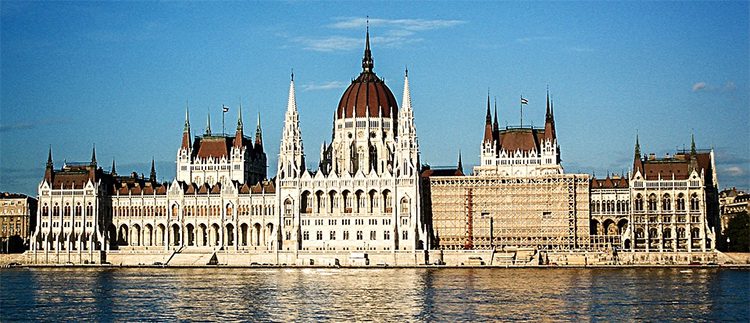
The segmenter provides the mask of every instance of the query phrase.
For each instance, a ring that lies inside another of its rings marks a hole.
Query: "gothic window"
[[[69,204],[67,202],[64,208],[64,216],[66,216],[66,217],[71,215],[71,209]]]
[[[387,190],[383,192],[384,208],[386,213],[391,212],[392,212],[392,197],[390,191]]]
[[[388,230],[384,231],[384,240],[390,240],[390,231],[386,231]]]
[[[370,240],[376,240],[376,231],[371,231],[370,234]]]
[[[635,211],[643,211],[643,198],[641,194],[637,194],[635,201],[635,205],[634,207]]]
[[[664,194],[662,201],[662,210],[665,211],[670,211],[671,209],[671,200],[669,194]]]
[[[410,202],[408,198],[405,197],[401,199],[400,206],[400,213],[402,216],[406,216],[409,215],[410,211]]]
[[[656,195],[652,193],[649,197],[648,202],[648,211],[656,211],[657,209],[657,200]]]
[[[678,196],[677,201],[677,211],[684,211],[685,209],[685,203],[684,194],[680,193]]]
[[[92,203],[89,202],[86,209],[86,216],[89,217],[93,215],[93,207]]]
[[[42,215],[44,216],[48,216],[49,214],[49,208],[47,204],[45,203],[42,209]]]
[[[359,240],[363,240],[363,232],[361,231],[357,231],[356,235],[356,239]]]
[[[309,231],[304,231],[303,234],[303,240],[309,240],[310,238]]]
[[[330,236],[329,234],[330,240],[336,240],[336,232],[334,231],[330,231]]]
[[[322,240],[323,238],[323,232],[321,231],[317,231],[316,234],[316,240]]]
[[[402,240],[408,240],[408,231],[403,231],[402,234]]]
[[[349,240],[349,233],[348,231],[344,231],[343,234],[343,240]]]
[[[691,231],[691,238],[695,239],[699,239],[700,237],[700,230],[697,228],[693,228]]]
[[[76,207],[75,208],[75,214],[73,215],[77,216],[81,216],[82,214],[82,208],[80,204],[81,203],[77,203]]]
[[[690,208],[691,211],[698,211],[699,209],[699,200],[697,194],[693,193],[691,197]]]

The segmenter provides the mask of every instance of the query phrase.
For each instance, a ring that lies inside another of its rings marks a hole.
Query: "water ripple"
[[[91,321],[397,321],[600,321],[749,321],[750,270],[697,269],[685,274],[676,269],[218,269],[97,269],[64,268],[60,269],[19,268],[0,271],[0,321],[54,320]]]

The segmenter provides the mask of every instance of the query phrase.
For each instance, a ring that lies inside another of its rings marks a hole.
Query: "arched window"
[[[400,206],[400,215],[409,215],[410,213],[410,202],[408,198],[406,197],[405,197],[401,199]]]
[[[82,208],[80,204],[81,203],[77,203],[77,204],[75,208],[75,216],[81,216],[82,214]]]
[[[69,204],[67,202],[64,208],[64,216],[66,216],[66,217],[71,215],[71,208]]]
[[[49,214],[49,208],[47,204],[45,203],[42,209],[42,215],[44,216],[48,216]]]
[[[671,199],[669,195],[670,194],[664,194],[662,201],[662,210],[665,211],[670,211],[671,209]]]
[[[286,199],[284,202],[284,215],[287,216],[292,216],[292,213],[293,203],[291,199]]]
[[[685,209],[685,203],[684,194],[680,193],[678,196],[677,201],[677,211],[684,211]]]
[[[643,211],[643,198],[641,194],[637,194],[635,201],[635,205],[634,207],[635,211]]]
[[[648,211],[656,211],[657,209],[657,199],[656,195],[652,193],[649,197],[648,202]]]
[[[86,209],[86,216],[88,217],[93,216],[93,206],[91,202],[89,202]]]
[[[696,193],[691,194],[690,209],[692,211],[698,211],[699,209],[699,201],[698,197]]]

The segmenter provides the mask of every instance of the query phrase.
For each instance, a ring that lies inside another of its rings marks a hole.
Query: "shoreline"
[[[238,265],[194,265],[178,266],[174,265],[170,266],[166,265],[120,265],[98,264],[22,264],[20,265],[12,265],[0,267],[0,269],[23,268],[106,268],[123,269],[144,268],[175,269],[206,269],[210,268],[217,269],[461,269],[597,269],[660,268],[705,269],[721,269],[750,270],[750,264],[715,264],[687,265],[683,264],[663,265],[654,264],[648,265],[644,264],[622,265],[529,265],[502,266],[500,265],[465,265],[461,266],[455,265],[416,265],[372,266],[302,266],[268,265],[250,265],[246,266]]]

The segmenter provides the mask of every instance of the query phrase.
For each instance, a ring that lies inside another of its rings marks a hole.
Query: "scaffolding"
[[[589,242],[589,180],[587,175],[549,175],[537,177],[487,177],[483,176],[449,177],[432,177],[429,181],[431,195],[430,199],[433,223],[437,247],[441,249],[453,250],[460,249],[486,249],[515,247],[557,250],[567,250],[585,247]]]

